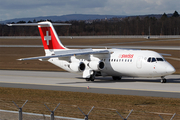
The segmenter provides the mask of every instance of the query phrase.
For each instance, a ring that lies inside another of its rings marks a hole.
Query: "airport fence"
[[[1,101],[0,110],[0,120],[84,120],[82,119],[87,120],[89,119],[94,120],[113,120],[117,119],[124,120],[180,120],[180,114],[174,113],[162,113],[145,111],[141,111],[130,109],[132,110],[124,109],[119,109],[107,108],[103,108],[92,106],[82,106],[72,105],[62,104],[58,103],[58,104],[45,103],[40,105],[40,104],[33,103],[30,101],[26,100],[25,102],[23,101],[19,101],[13,102],[15,101]]]

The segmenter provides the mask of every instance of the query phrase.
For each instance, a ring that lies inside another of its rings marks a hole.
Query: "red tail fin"
[[[66,49],[66,47],[64,47],[59,39],[59,38],[54,28],[50,22],[46,21],[47,22],[42,22],[38,23],[38,26],[42,41],[45,51],[46,50],[62,49]]]
[[[72,24],[60,23],[55,23],[54,22],[52,26],[52,23],[47,21],[43,22],[35,23],[31,23],[15,24],[8,24],[8,26],[37,26],[38,24],[39,31],[41,36],[42,42],[44,46],[44,51],[45,49],[46,54],[51,54],[55,50],[59,49],[58,50],[68,49],[67,48],[63,46],[63,45],[59,39],[59,38],[54,28],[53,25],[67,25],[71,25]]]

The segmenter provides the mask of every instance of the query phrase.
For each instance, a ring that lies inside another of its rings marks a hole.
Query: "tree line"
[[[70,26],[54,26],[59,36],[75,36],[96,35],[180,35],[180,18],[179,14],[176,10],[171,16],[169,16],[165,13],[158,18],[159,17],[141,16],[135,16],[123,18],[114,18],[101,20],[97,20],[77,21],[75,20],[69,21],[64,22],[73,24]],[[1,23],[0,28],[0,36],[39,36],[39,32],[37,27],[23,26],[8,27],[7,25]],[[28,23],[32,23],[41,22],[35,20],[33,21],[28,21]],[[20,21],[16,23],[27,23],[24,21]],[[49,20],[47,21],[56,22],[60,22],[58,21],[53,21]]]

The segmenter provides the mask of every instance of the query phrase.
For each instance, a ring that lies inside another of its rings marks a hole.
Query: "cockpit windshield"
[[[162,61],[166,61],[162,58],[149,57],[147,60],[147,62],[151,62]]]
[[[156,58],[158,62],[159,61],[164,61],[164,59],[162,58]]]
[[[156,58],[152,58],[152,61],[150,62],[156,62]]]
[[[151,62],[151,57],[149,57],[147,61],[147,62]]]

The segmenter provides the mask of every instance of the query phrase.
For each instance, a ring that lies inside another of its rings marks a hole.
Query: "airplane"
[[[118,48],[104,49],[69,49],[64,46],[61,42],[53,26],[54,25],[72,25],[65,23],[52,23],[48,21],[43,21],[45,22],[34,23],[12,24],[6,24],[9,26],[38,26],[38,27],[44,48],[45,56],[41,56],[28,58],[22,58],[17,60],[31,60],[38,59],[41,61],[47,61],[67,71],[71,72],[82,73],[82,77],[88,81],[94,81],[96,76],[112,76],[112,80],[121,80],[121,78],[126,76],[131,77],[144,77],[148,78],[161,77],[161,83],[166,83],[166,79],[165,76],[173,74],[175,71],[174,67],[164,59],[162,55],[154,51],[146,50],[119,49]]]

